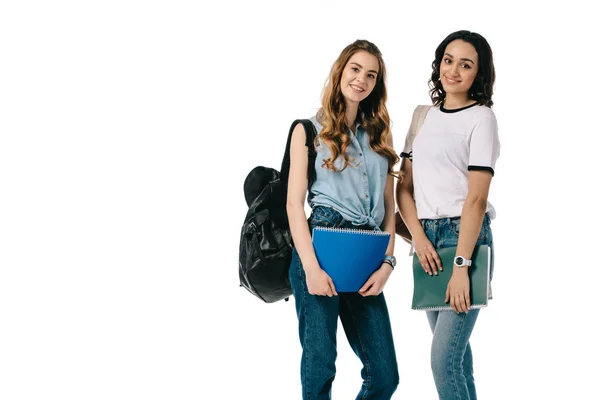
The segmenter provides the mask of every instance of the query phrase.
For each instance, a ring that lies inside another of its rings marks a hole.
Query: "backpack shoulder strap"
[[[316,171],[315,166],[316,156],[315,141],[317,134],[316,129],[313,123],[308,119],[301,120],[306,133],[306,141],[305,143],[308,149],[308,169],[307,173],[308,181],[308,187],[309,191],[316,178]]]
[[[413,113],[411,124],[409,130],[409,142],[411,146],[423,123],[425,119],[428,112],[432,106],[430,105],[418,105],[415,109]]]
[[[287,141],[285,152],[280,171],[281,171],[281,179],[287,181],[289,176],[290,162],[290,154],[292,134],[298,122],[302,124],[306,133],[306,141],[305,143],[308,148],[308,176],[309,183],[308,187],[310,188],[316,177],[315,163],[316,153],[314,142],[317,134],[314,124],[308,119],[297,119],[292,124],[289,131]]]

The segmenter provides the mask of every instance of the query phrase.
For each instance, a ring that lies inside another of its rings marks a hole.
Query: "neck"
[[[353,104],[355,103],[348,104],[347,102],[346,107],[346,114],[345,112],[347,125],[354,133],[355,127],[355,123],[358,111],[358,104]]]
[[[454,94],[447,93],[444,101],[443,105],[445,109],[456,109],[460,108],[465,107],[474,103],[475,101],[468,96],[468,93],[464,93]]]

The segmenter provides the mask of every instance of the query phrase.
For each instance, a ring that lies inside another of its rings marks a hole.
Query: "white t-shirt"
[[[468,191],[468,170],[486,170],[494,174],[495,164],[500,152],[497,123],[494,112],[488,107],[475,104],[456,110],[446,110],[441,107],[431,107],[412,145],[407,138],[401,157],[412,157],[412,173],[417,214],[419,219],[435,219],[460,216]],[[487,209],[491,219],[495,217],[495,210],[488,200]]]

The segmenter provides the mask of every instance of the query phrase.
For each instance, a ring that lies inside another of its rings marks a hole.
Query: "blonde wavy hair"
[[[365,51],[377,58],[379,65],[379,71],[374,89],[369,96],[360,103],[357,117],[360,124],[368,134],[370,147],[377,153],[387,158],[388,162],[388,174],[398,177],[398,172],[393,171],[394,166],[400,159],[388,142],[391,135],[390,126],[390,119],[386,105],[387,98],[386,81],[386,68],[380,51],[376,45],[366,40],[357,40],[343,50],[333,65],[322,93],[322,105],[317,114],[317,120],[322,125],[322,129],[316,139],[316,146],[319,139],[331,149],[331,157],[324,160],[322,167],[335,171],[334,162],[340,154],[344,160],[342,170],[352,163],[346,152],[350,142],[350,138],[347,133],[348,129],[345,116],[346,110],[346,103],[341,90],[341,80],[344,69],[352,56],[359,51]]]

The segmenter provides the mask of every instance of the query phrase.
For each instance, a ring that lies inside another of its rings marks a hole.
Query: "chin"
[[[444,91],[447,93],[455,95],[458,94],[465,93],[465,91],[460,88],[454,87],[452,87],[448,88],[444,87]]]
[[[358,95],[353,92],[354,93],[343,93],[343,95],[346,101],[360,103],[360,102],[365,99],[362,96]]]

